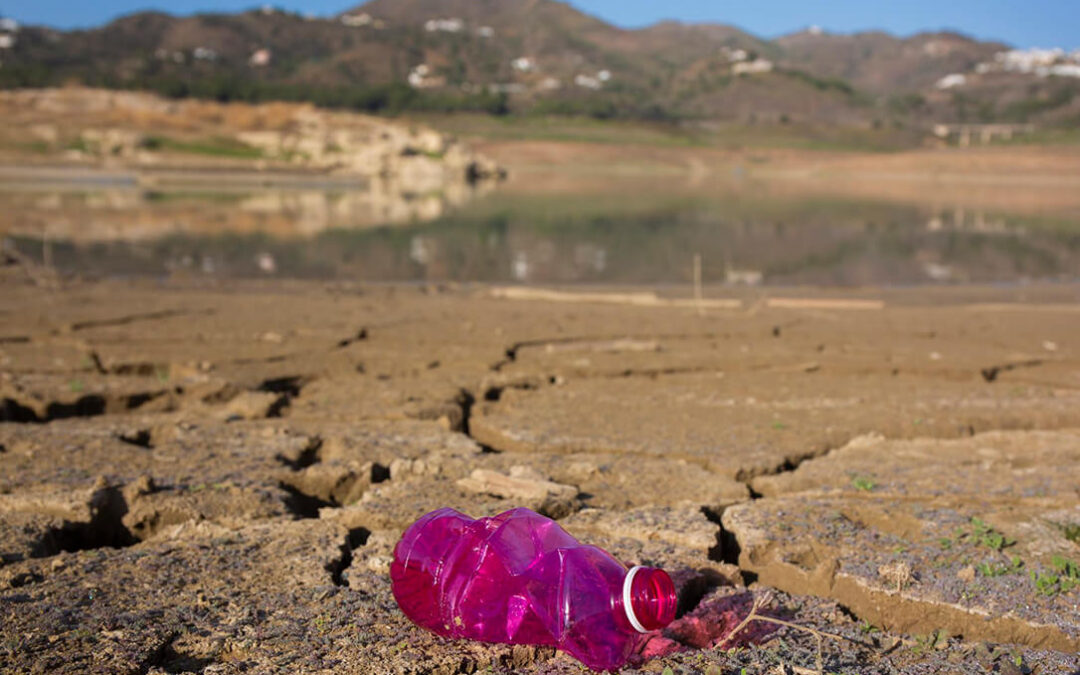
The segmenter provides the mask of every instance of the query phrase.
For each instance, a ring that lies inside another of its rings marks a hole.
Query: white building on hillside
[[[272,60],[272,53],[270,49],[264,48],[257,50],[250,55],[249,60],[249,65],[253,67],[264,67],[269,66]]]
[[[771,72],[774,68],[774,64],[770,61],[763,59],[758,59],[753,61],[744,61],[733,64],[732,69],[732,73],[736,75],[749,74],[758,74]]]
[[[427,32],[442,32],[457,33],[462,31],[465,27],[465,21],[459,18],[454,17],[442,19],[432,19],[425,22],[424,27]]]
[[[212,62],[217,60],[218,56],[216,50],[202,46],[200,46],[195,48],[192,53],[195,60],[199,60]]]
[[[421,64],[416,66],[412,69],[407,77],[408,84],[415,89],[426,89],[446,86],[446,78],[435,74],[427,64]]]
[[[578,74],[574,80],[575,85],[584,88],[592,90],[598,90],[602,88],[602,83],[598,78],[591,76],[582,74]]]
[[[345,14],[341,16],[339,20],[343,25],[351,27],[362,27],[371,25],[374,20],[370,14],[363,12],[359,13],[353,14]]]
[[[934,87],[940,90],[944,90],[964,86],[967,82],[967,76],[959,73],[954,73],[945,76],[938,80]]]
[[[996,72],[1031,74],[1041,77],[1055,76],[1064,77],[1080,77],[1080,50],[1069,53],[1060,48],[1043,49],[1039,48],[1010,50],[996,54],[993,62],[977,64],[976,72],[982,74]]]
[[[514,59],[511,64],[515,70],[525,73],[534,71],[537,66],[536,62],[533,58],[525,56]]]

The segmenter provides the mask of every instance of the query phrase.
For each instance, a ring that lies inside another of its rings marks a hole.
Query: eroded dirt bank
[[[441,505],[481,516],[525,504],[559,519],[567,529],[631,562],[665,566],[679,582],[681,620],[650,644],[644,672],[726,673],[823,672],[1076,673],[1080,668],[1080,482],[1080,290],[1068,286],[1010,289],[967,288],[826,294],[770,304],[770,291],[710,293],[739,301],[698,313],[692,305],[509,300],[481,287],[365,287],[346,284],[179,286],[118,282],[42,288],[9,264],[0,286],[0,666],[3,672],[92,672],[579,673],[580,665],[550,650],[445,642],[412,627],[394,606],[386,573],[393,543],[412,518]],[[846,638],[839,641],[786,627],[744,633],[770,639],[734,652],[711,649],[764,592],[771,616]]]

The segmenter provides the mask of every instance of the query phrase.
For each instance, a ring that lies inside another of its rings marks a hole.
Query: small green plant
[[[70,391],[77,393],[83,391],[85,387],[84,383],[79,379],[75,378],[75,379],[70,380],[69,385]]]
[[[914,654],[924,654],[943,647],[947,644],[948,636],[944,631],[938,630],[924,636],[915,636],[916,643],[911,649]]]
[[[999,532],[977,517],[973,517],[971,520],[972,529],[971,533],[977,543],[993,550],[999,551],[1016,543],[1015,540],[1009,539]]]
[[[1030,577],[1034,584],[1037,593],[1047,597],[1052,597],[1062,593],[1068,593],[1075,589],[1080,587],[1080,567],[1077,563],[1062,556],[1053,556],[1051,560],[1051,566],[1056,573],[1031,571]]]
[[[1080,545],[1080,523],[1065,523],[1056,525],[1062,532],[1065,538],[1069,541]]]
[[[1037,572],[1032,569],[1030,576],[1035,585],[1036,592],[1047,597],[1052,597],[1058,594],[1060,590],[1058,586],[1059,577],[1053,574]]]
[[[1073,561],[1059,555],[1054,555],[1051,560],[1052,566],[1058,571],[1072,579],[1080,580],[1080,565]]]
[[[787,428],[787,427],[783,422],[779,421],[773,421],[771,427],[775,430],[783,430]]]
[[[1012,573],[1017,573],[1023,568],[1024,564],[1020,557],[1013,555],[1009,563],[994,564],[986,562],[982,562],[975,565],[977,572],[984,577],[997,577]]]
[[[1062,593],[1067,593],[1076,588],[1080,588],[1080,565],[1073,561],[1060,556],[1054,556],[1051,561],[1052,566],[1059,574],[1059,586]]]
[[[878,484],[873,478],[866,476],[856,476],[852,478],[851,484],[858,490],[868,492],[875,489]]]

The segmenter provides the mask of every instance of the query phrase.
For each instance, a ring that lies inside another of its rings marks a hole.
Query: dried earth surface
[[[629,563],[660,565],[671,571],[681,594],[677,623],[651,638],[626,673],[1080,673],[1080,307],[1075,286],[820,293],[769,304],[780,291],[725,292],[733,307],[699,312],[688,306],[509,300],[481,287],[403,287],[292,283],[187,286],[127,281],[43,285],[13,262],[0,270],[0,666],[4,673],[583,673],[575,660],[549,649],[444,641],[411,625],[394,604],[387,574],[394,544],[407,524],[430,509],[450,505],[477,517],[524,504],[558,519],[568,531]],[[755,621],[731,636],[757,599],[760,611],[789,625]]]

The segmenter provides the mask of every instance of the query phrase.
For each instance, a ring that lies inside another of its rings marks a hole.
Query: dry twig
[[[824,638],[854,643],[864,647],[873,648],[873,646],[859,640],[801,625],[780,619],[763,615],[758,612],[772,601],[772,593],[765,593],[755,598],[750,611],[736,627],[715,646],[720,650],[748,625],[753,621],[761,621],[803,631],[814,635],[817,641],[817,653],[816,657],[817,675],[824,674],[822,645]]]

